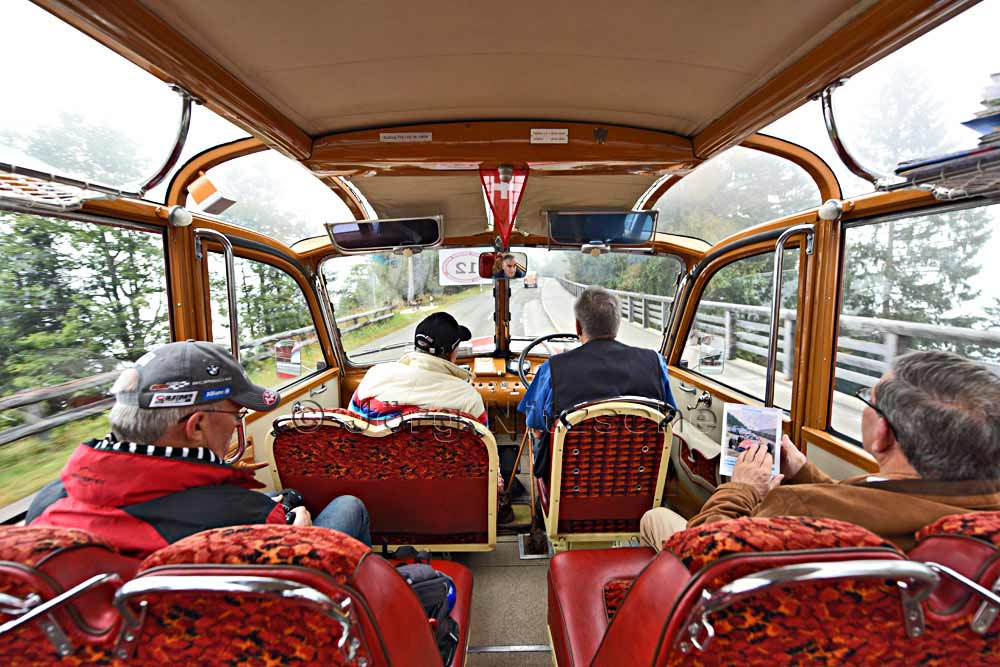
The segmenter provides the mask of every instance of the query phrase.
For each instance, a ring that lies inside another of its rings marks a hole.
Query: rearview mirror
[[[496,280],[505,279],[523,279],[527,272],[527,255],[522,252],[507,253],[491,252],[482,252],[479,257],[479,278]]]

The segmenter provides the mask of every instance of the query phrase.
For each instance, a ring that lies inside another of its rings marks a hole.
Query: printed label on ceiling
[[[424,143],[432,141],[432,132],[384,132],[379,134],[379,139],[381,143]]]
[[[568,128],[531,128],[530,144],[569,144]]]

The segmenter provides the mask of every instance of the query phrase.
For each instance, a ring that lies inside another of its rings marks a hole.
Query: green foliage
[[[595,257],[581,253],[569,255],[566,277],[570,280],[589,285],[597,285],[610,289],[665,296],[673,296],[677,274],[682,267],[679,261],[674,258],[645,256],[622,253],[607,253]]]

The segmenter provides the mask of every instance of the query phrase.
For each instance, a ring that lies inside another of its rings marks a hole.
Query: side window
[[[65,461],[80,442],[104,436],[108,432],[107,412],[114,400],[106,394],[119,373],[155,345],[170,342],[162,236],[156,234],[0,211],[0,364],[0,508],[28,496],[57,477]]]
[[[254,382],[268,388],[279,389],[319,370],[318,364],[324,361],[315,326],[305,296],[296,281],[284,271],[265,263],[237,257],[235,261],[236,294],[241,362]],[[214,252],[209,259],[209,276],[213,308],[212,315],[213,341],[227,348],[231,348],[224,259]]]
[[[770,252],[736,261],[722,268],[712,276],[702,295],[693,325],[689,331],[682,358],[688,368],[759,400],[764,400],[768,345],[772,303],[772,280],[774,253]],[[775,406],[790,410],[796,333],[799,272],[799,250],[795,248],[784,251],[780,316],[774,400]]]
[[[982,363],[1000,374],[1000,267],[995,259],[1000,249],[1000,204],[851,226],[845,230],[845,250],[843,299],[836,356],[835,383],[830,428],[859,442],[863,402],[854,395],[862,388],[874,386],[888,369],[895,357],[916,350],[947,350]]]

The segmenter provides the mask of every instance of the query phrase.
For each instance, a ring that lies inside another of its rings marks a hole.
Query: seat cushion
[[[553,640],[553,647],[560,666],[587,665],[595,653],[608,624],[603,592],[605,584],[611,580],[633,578],[648,564],[655,554],[652,549],[644,547],[595,550],[578,550],[559,553],[551,561],[548,576],[548,624]]]
[[[918,531],[915,538],[919,541],[935,535],[959,535],[976,539],[1000,548],[1000,512],[973,512],[946,516],[941,518]]]
[[[605,607],[605,611],[609,624],[620,607],[629,589],[634,581],[634,578],[614,578],[604,583],[603,592]]]
[[[0,528],[0,593],[23,599],[34,594],[47,601],[97,574],[116,573],[123,582],[132,577],[138,565],[138,560],[123,556],[113,547],[83,530],[42,526],[12,526]],[[55,647],[43,634],[37,623],[30,623],[0,637],[0,664],[9,666],[60,664],[107,664],[110,660],[117,627],[118,615],[111,602],[115,587],[109,584],[91,590],[75,598],[54,612],[53,616],[73,646],[72,656],[60,657]],[[0,623],[12,619],[0,612]]]

